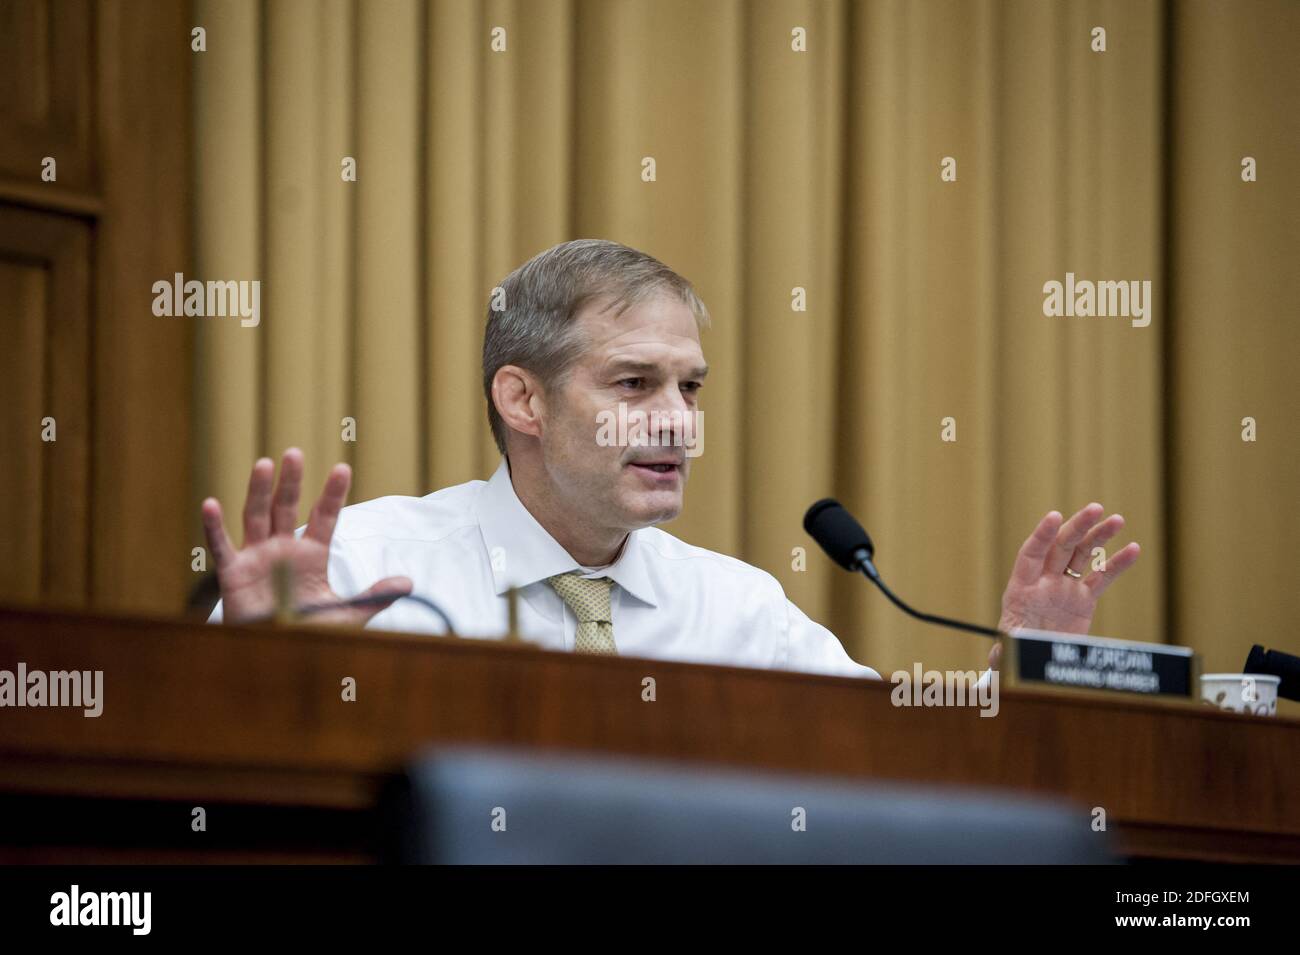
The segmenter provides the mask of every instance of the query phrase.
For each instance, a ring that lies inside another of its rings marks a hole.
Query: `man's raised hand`
[[[294,584],[294,604],[299,607],[339,602],[340,598],[330,589],[327,572],[330,543],[350,485],[351,472],[347,464],[336,464],[331,470],[301,538],[294,534],[304,469],[302,451],[292,447],[283,453],[278,484],[274,484],[274,461],[262,457],[252,467],[243,514],[244,546],[236,551],[225,530],[221,506],[217,498],[205,498],[201,509],[204,528],[220,585],[224,622],[236,622],[268,616],[275,611],[273,575],[276,564],[286,562]],[[393,603],[389,600],[378,604],[322,611],[310,619],[360,625]],[[361,595],[392,594],[394,600],[412,590],[412,581],[404,576],[381,579]]]
[[[1101,547],[1124,527],[1124,518],[1116,513],[1102,521],[1103,506],[1092,502],[1065,522],[1056,510],[1048,513],[1021,547],[1003,596],[1000,629],[1007,632],[1016,627],[1024,627],[1078,633],[1088,632],[1097,601],[1103,592],[1138,559],[1140,551],[1138,543],[1130,543],[1106,559],[1102,569],[1091,570],[1093,548]]]

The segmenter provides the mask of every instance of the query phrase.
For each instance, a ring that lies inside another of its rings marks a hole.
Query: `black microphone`
[[[810,506],[804,518],[804,529],[838,565],[852,572],[862,572],[898,607],[909,615],[926,622],[995,637],[1005,636],[1000,630],[916,611],[900,599],[884,584],[873,562],[874,546],[868,534],[851,514],[835,499],[825,498]]]
[[[1243,668],[1244,674],[1262,674],[1280,677],[1278,695],[1289,700],[1300,701],[1300,658],[1277,650],[1266,650],[1262,645],[1253,645]]]

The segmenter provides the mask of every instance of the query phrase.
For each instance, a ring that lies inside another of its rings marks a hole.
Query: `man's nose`
[[[657,395],[651,413],[651,428],[661,445],[679,445],[685,442],[684,430],[686,419],[693,411],[677,385],[673,384]]]

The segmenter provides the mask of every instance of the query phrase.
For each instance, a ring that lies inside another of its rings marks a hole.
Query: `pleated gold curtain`
[[[1300,536],[1294,400],[1286,378],[1296,363],[1296,75],[1292,50],[1300,9],[1282,0],[1211,3],[930,0],[867,3],[658,0],[362,0],[199,0],[194,10],[209,47],[195,58],[196,264],[202,278],[262,280],[262,324],[206,323],[198,341],[195,501],[216,492],[236,516],[252,459],[295,443],[305,449],[313,488],[336,459],[355,465],[354,501],[389,493],[415,494],[489,474],[495,465],[478,378],[487,294],[515,266],[558,241],[608,237],[653,253],[695,282],[715,317],[704,348],[713,369],[704,397],[706,443],[673,534],[767,568],[810,615],[834,629],[857,658],[882,670],[979,665],[985,646],[908,621],[863,583],[831,568],[800,528],[807,504],[832,493],[854,508],[876,538],[881,571],[908,600],[941,613],[996,622],[1000,592],[1017,546],[1043,512],[1098,501],[1125,514],[1144,557],[1105,597],[1095,632],[1195,645],[1211,669],[1239,669],[1250,641],[1299,650],[1289,544]],[[1155,317],[1146,329],[1119,318],[1046,318],[1042,284],[1070,273],[1092,280],[1153,280]],[[1241,181],[1240,159],[1258,157],[1260,181]],[[1258,441],[1240,440],[1244,416],[1259,420]],[[1106,52],[1092,50],[1094,26],[1106,28]],[[340,176],[345,157],[356,160],[356,182]],[[642,181],[643,158],[654,158],[656,181]],[[956,181],[941,179],[944,158],[955,159]],[[342,419],[354,419],[356,441],[342,440]]]

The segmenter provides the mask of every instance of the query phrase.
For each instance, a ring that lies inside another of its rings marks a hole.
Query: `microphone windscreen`
[[[865,550],[869,559],[875,552],[869,535],[853,516],[836,500],[828,498],[819,501],[810,507],[804,518],[804,529],[836,563],[852,572],[858,569],[859,561],[857,555],[859,551]]]
[[[1278,695],[1283,698],[1300,702],[1300,658],[1277,650],[1267,650],[1260,645],[1254,645],[1251,649],[1242,672],[1278,676],[1280,680]]]

